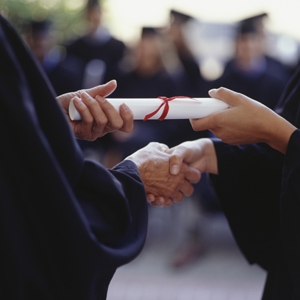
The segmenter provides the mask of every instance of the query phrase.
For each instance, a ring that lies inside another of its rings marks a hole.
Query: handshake
[[[207,172],[217,173],[216,160],[214,161],[216,170],[213,172],[211,168],[212,163],[215,158],[212,154],[214,153],[214,149],[213,144],[210,139],[201,139],[191,142],[186,142],[170,149],[166,145],[154,142],[139,150],[125,159],[132,160],[138,167],[142,181],[144,185],[148,201],[151,205],[158,206],[170,206],[174,203],[178,203],[182,201],[185,196],[189,196],[193,194],[194,189],[192,184],[199,182],[202,172]]]

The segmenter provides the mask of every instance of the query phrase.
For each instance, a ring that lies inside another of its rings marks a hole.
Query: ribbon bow
[[[163,111],[161,115],[161,116],[157,119],[161,121],[164,120],[167,115],[169,111],[169,102],[175,99],[180,98],[189,98],[191,97],[183,96],[176,96],[168,98],[168,97],[163,96],[159,96],[158,99],[164,100],[163,101],[159,107],[154,111],[153,112],[148,114],[144,117],[144,122],[152,117],[164,106]]]

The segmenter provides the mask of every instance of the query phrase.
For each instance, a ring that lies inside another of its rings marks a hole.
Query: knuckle
[[[95,141],[97,138],[97,136],[93,135],[86,139],[87,140],[92,142]]]
[[[124,123],[122,119],[121,118],[116,120],[115,120],[114,124],[114,128],[119,129],[123,127]]]
[[[122,131],[126,133],[128,133],[132,131],[133,127],[124,127]]]
[[[76,96],[80,98],[81,98],[81,94],[82,94],[84,90],[82,89],[79,90],[74,93],[75,95]]]
[[[108,118],[105,116],[104,116],[99,119],[98,120],[96,123],[101,126],[105,126],[108,122]]]
[[[220,87],[219,90],[220,93],[224,94],[226,92],[226,88],[222,87]]]
[[[176,199],[174,199],[174,202],[177,203],[181,203],[184,199],[184,195],[180,193],[181,194],[177,195]]]
[[[90,110],[95,110],[99,108],[99,104],[95,101],[93,99],[89,99],[91,100],[88,100],[87,105],[88,106]]]
[[[169,199],[165,204],[165,206],[169,207],[172,206],[173,203],[172,200]]]
[[[84,114],[89,111],[89,110],[86,105],[80,105],[80,107],[78,109],[80,112]]]
[[[189,185],[189,187],[185,195],[187,196],[191,196],[193,194],[194,190],[193,186],[191,185]]]
[[[182,178],[178,176],[174,182],[175,187],[177,188],[183,183],[183,179]]]
[[[88,137],[84,132],[85,131],[79,130],[77,130],[75,134],[76,138],[80,139],[81,140],[89,140]]]

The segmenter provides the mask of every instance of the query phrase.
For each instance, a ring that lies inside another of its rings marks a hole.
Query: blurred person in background
[[[208,90],[205,80],[201,77],[199,66],[189,47],[184,35],[183,28],[185,24],[191,17],[174,10],[171,10],[171,25],[162,28],[146,27],[142,28],[141,36],[135,47],[128,52],[127,60],[124,60],[124,69],[117,78],[118,88],[111,97],[118,98],[156,98],[159,96],[165,96],[169,97],[178,95],[190,97],[202,97],[207,94]],[[174,121],[168,120],[163,123],[164,128],[163,132],[158,127],[162,125],[157,121],[151,121],[149,125],[142,122],[136,122],[141,128],[149,127],[148,134],[136,134],[136,140],[131,140],[130,144],[134,147],[135,142],[140,147],[148,141],[157,139],[166,143],[170,146],[178,144],[184,140],[183,135],[187,139],[198,139],[200,134],[203,138],[207,133],[195,133],[190,126],[188,120],[178,120]],[[179,62],[180,68],[175,67]]]
[[[267,15],[265,13],[240,21],[237,27],[235,41],[235,53],[233,58],[226,63],[223,75],[218,80],[211,82],[211,87],[223,86],[241,93],[245,94],[254,99],[264,104],[273,109],[277,103],[286,83],[289,78],[288,72],[280,62],[266,54],[266,35],[263,20]]]
[[[83,80],[82,84],[82,88],[88,88],[116,78],[115,72],[118,70],[118,65],[124,56],[126,49],[125,44],[111,35],[108,30],[103,24],[103,9],[100,0],[88,0],[85,10],[86,26],[86,33],[82,36],[70,42],[66,45],[68,55],[71,55],[77,57],[84,62],[84,67],[82,75]],[[86,156],[97,160],[103,162],[104,154],[107,150],[111,142],[110,135],[107,135],[101,143],[97,141],[91,142],[79,141],[80,145]]]
[[[169,15],[170,21],[168,26],[167,35],[174,47],[178,58],[184,72],[183,71],[181,75],[186,85],[183,88],[183,94],[192,97],[206,97],[208,91],[207,82],[202,76],[200,70],[200,66],[187,41],[186,36],[186,28],[190,22],[197,20],[191,16],[174,9],[171,9]]]
[[[83,76],[83,88],[89,88],[98,84],[109,81],[115,77],[113,73],[117,66],[124,56],[126,48],[125,44],[111,35],[108,30],[103,24],[103,9],[99,1],[100,0],[88,0],[85,10],[86,26],[86,33],[82,36],[72,41],[67,44],[67,52],[83,60],[85,64],[85,68]]]
[[[196,88],[197,82],[204,90],[198,65],[183,37],[181,32],[179,50],[174,52],[176,56],[180,52],[181,58],[186,66],[176,74],[176,69],[166,68],[164,62],[164,49],[169,48],[168,42],[174,43],[174,40],[170,40],[169,35],[164,28],[143,27],[141,31],[141,35],[140,39],[134,48],[128,54],[128,60],[124,66],[123,72],[121,76],[117,78],[118,86],[117,90],[112,94],[112,98],[156,98],[159,96],[171,96],[182,95],[191,97],[196,95]],[[152,141],[162,142],[168,145],[169,147],[174,146],[186,140],[194,140],[198,138],[208,136],[208,131],[204,132],[196,132],[192,129],[188,120],[164,120],[163,122],[156,120],[150,120],[146,121],[135,121],[135,127],[130,135],[125,135],[119,131],[112,134],[115,140],[108,152],[106,156],[106,166],[113,165],[124,158],[135,149],[142,147]],[[199,229],[203,224],[199,223],[190,225],[189,220],[185,220],[188,224],[187,233],[187,240],[174,256],[172,264],[177,267],[193,261],[195,257],[199,257],[203,252],[203,243],[199,243],[198,233]],[[193,196],[190,200],[197,202],[196,206],[198,207],[201,201],[210,203],[211,206],[215,205],[206,184],[206,175],[200,181],[195,187],[195,192]],[[189,84],[189,78],[195,76],[193,83]],[[175,26],[182,26],[182,23],[179,24]],[[174,73],[169,71],[174,69]],[[202,97],[198,93],[197,97]]]
[[[25,40],[30,49],[41,65],[48,77],[57,95],[59,95],[81,89],[82,87],[82,78],[83,64],[82,60],[71,55],[67,55],[62,47],[56,47],[56,38],[52,29],[52,22],[48,18],[43,20],[32,20],[28,22],[28,27],[25,36]]]
[[[178,86],[177,82],[171,74],[165,68],[162,55],[163,51],[164,36],[161,32],[161,28],[149,27],[143,27],[141,30],[141,35],[139,40],[133,48],[128,52],[127,61],[124,61],[123,69],[120,71],[120,75],[117,77],[118,87],[111,97],[116,98],[156,98],[160,96],[164,96],[169,97],[177,95]],[[142,121],[135,121],[135,127],[130,135],[114,134],[114,142],[108,154],[111,158],[113,154],[117,161],[131,153],[133,149],[138,149],[146,145],[152,141],[162,142],[169,145],[172,138],[176,135],[177,126],[175,121],[167,120],[163,122],[156,120],[150,120],[146,122]]]
[[[163,37],[173,46],[175,54],[174,64],[180,64],[177,71],[175,67],[171,73],[171,75],[177,80],[177,91],[172,92],[180,95],[197,98],[206,97],[209,89],[208,82],[202,77],[199,64],[187,41],[187,34],[186,27],[188,23],[197,20],[191,16],[177,10],[171,9],[169,15],[169,23]],[[196,139],[200,137],[205,137],[209,135],[209,131],[198,133],[194,132],[190,126],[190,122],[187,120],[176,120],[178,133],[171,142],[171,145],[175,145],[183,141],[183,135],[185,139],[192,140]]]
[[[206,240],[208,227],[207,218],[215,213],[220,213],[221,209],[213,191],[208,183],[208,179],[207,174],[203,174],[200,182],[195,187],[195,191],[190,200],[192,202],[198,217],[191,220],[186,220],[185,236],[179,247],[175,251],[170,263],[172,267],[179,268],[187,266],[191,264],[202,257],[208,249],[208,245]],[[170,20],[166,36],[171,42],[174,47],[177,56],[182,70],[177,76],[181,79],[180,94],[196,98],[207,97],[210,84],[201,74],[200,70],[200,66],[187,41],[186,35],[188,34],[187,27],[190,23],[197,20],[193,17],[176,9],[171,9],[169,14]],[[170,146],[176,145],[187,140],[195,140],[201,138],[210,137],[213,135],[208,131],[196,132],[192,129],[188,120],[177,120],[177,134],[172,141]]]

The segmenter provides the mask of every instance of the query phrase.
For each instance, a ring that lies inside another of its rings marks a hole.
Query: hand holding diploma
[[[220,88],[209,91],[210,96],[219,99],[228,104],[230,108],[216,113],[205,118],[191,121],[192,126],[195,131],[209,130],[224,142],[232,145],[236,145],[258,143],[267,143],[273,148],[283,153],[285,153],[291,134],[296,130],[296,127],[267,107],[261,103],[250,98],[244,95],[225,88]]]
[[[73,131],[78,139],[82,139],[90,141],[93,141],[109,132],[117,130],[125,132],[130,132],[133,127],[133,115],[129,108],[123,103],[117,110],[104,98],[113,92],[117,86],[116,81],[112,80],[106,84],[95,87],[91,89],[76,91],[78,92],[68,93],[57,97],[57,99],[60,103]],[[81,116],[80,120],[72,121],[69,116],[69,106],[71,102],[75,110],[79,112]]]

